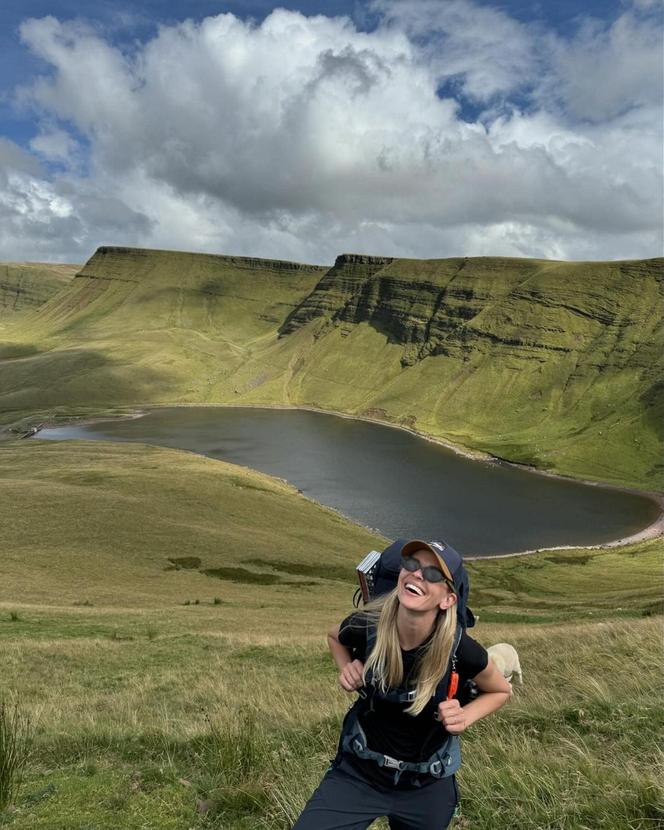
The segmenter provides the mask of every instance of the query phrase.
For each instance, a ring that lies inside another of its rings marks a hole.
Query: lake
[[[609,541],[636,533],[657,519],[660,511],[654,501],[639,495],[546,477],[505,465],[473,461],[408,432],[377,424],[308,411],[213,407],[176,407],[153,410],[141,418],[44,429],[38,437],[52,440],[77,439],[140,442],[194,451],[204,455],[246,466],[286,479],[308,496],[391,538],[404,537],[445,540],[465,555],[488,555],[562,545],[587,545]]]

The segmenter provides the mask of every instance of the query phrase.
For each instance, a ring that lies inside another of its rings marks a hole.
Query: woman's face
[[[456,597],[444,580],[436,583],[425,580],[421,570],[411,572],[402,568],[399,575],[398,584],[398,595],[400,603],[405,607],[414,611],[430,611],[438,608],[444,610],[456,602]],[[433,566],[440,570],[439,561],[432,552],[424,549],[413,554],[423,567]]]

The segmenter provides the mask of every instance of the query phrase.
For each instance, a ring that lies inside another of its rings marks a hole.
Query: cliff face
[[[376,307],[378,298],[374,296],[374,290],[378,283],[374,278],[383,268],[391,263],[393,259],[350,254],[344,254],[337,258],[334,266],[323,277],[314,290],[286,320],[280,328],[278,333],[285,335],[295,331],[312,320],[321,317],[328,317],[332,320],[347,320],[351,322],[360,322],[360,316],[371,317]]]
[[[118,324],[129,331],[133,328],[146,329],[170,327],[195,330],[218,330],[240,321],[247,315],[252,318],[249,329],[261,318],[270,325],[264,328],[268,331],[306,297],[327,268],[275,260],[117,247],[100,247],[80,270],[71,284],[71,290],[40,310],[40,331],[58,332],[64,326],[85,332],[90,324],[113,329]]]
[[[494,258],[470,258],[435,261],[408,261],[343,255],[280,329],[282,335],[289,334],[319,318],[329,325],[368,323],[404,349],[401,365],[408,366],[426,358],[442,354],[464,360],[477,350],[484,352],[500,347],[528,352],[582,352],[602,346],[592,359],[597,368],[610,360],[619,365],[637,350],[631,347],[657,324],[657,315],[651,314],[661,300],[662,260],[609,263],[563,263]]]

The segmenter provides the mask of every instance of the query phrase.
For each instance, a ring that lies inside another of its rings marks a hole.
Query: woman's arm
[[[438,706],[438,716],[448,732],[452,734],[459,734],[476,721],[495,711],[504,705],[513,693],[511,685],[498,670],[490,659],[487,667],[473,679],[482,693],[474,700],[462,707],[456,699],[441,702]]]
[[[343,689],[350,692],[360,688],[364,685],[363,673],[364,669],[364,664],[359,660],[353,660],[350,651],[338,640],[339,632],[339,626],[335,626],[327,635],[328,645],[335,663],[340,672],[339,677],[339,682]]]

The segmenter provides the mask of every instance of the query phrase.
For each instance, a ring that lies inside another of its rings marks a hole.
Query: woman
[[[397,588],[346,619],[328,635],[329,646],[339,671],[339,683],[346,692],[360,691],[360,697],[345,718],[338,754],[292,830],[365,830],[378,816],[387,816],[391,830],[444,830],[453,816],[458,799],[454,772],[459,765],[458,736],[474,722],[501,707],[511,695],[511,686],[489,660],[486,651],[457,624],[457,589],[446,559],[446,547],[415,540],[403,546]],[[454,692],[472,678],[481,694],[462,706]]]

